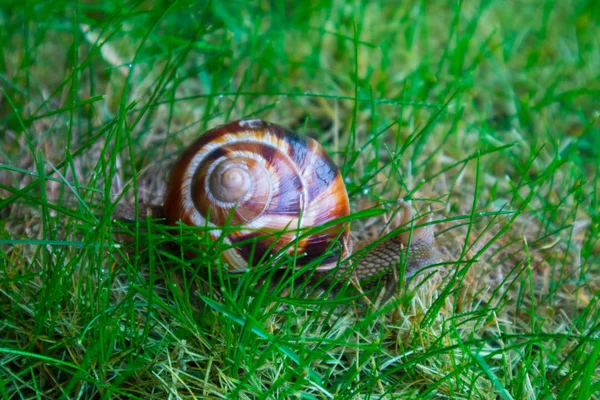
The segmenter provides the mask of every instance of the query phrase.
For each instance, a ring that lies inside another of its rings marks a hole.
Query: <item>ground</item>
[[[600,232],[600,7],[593,1],[483,1],[463,2],[332,1],[285,2],[66,1],[6,3],[0,6],[0,309],[0,393],[7,398],[406,398],[470,398],[485,399],[598,398],[599,312],[598,308]],[[243,275],[223,275],[220,263],[205,260],[220,253],[219,245],[209,246],[195,259],[172,245],[172,230],[144,218],[135,227],[110,220],[114,204],[161,203],[170,167],[185,146],[207,129],[240,117],[262,118],[319,140],[340,168],[351,202],[353,239],[375,239],[389,231],[401,198],[432,219],[441,262],[402,282],[390,299],[377,298],[377,292],[357,293],[353,287],[323,288],[272,270],[274,261]]]

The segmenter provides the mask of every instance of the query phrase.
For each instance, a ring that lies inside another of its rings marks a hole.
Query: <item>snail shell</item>
[[[174,224],[180,221],[187,225],[214,227],[210,234],[215,241],[226,231],[225,243],[233,245],[221,254],[230,271],[243,271],[268,256],[283,251],[291,255],[298,254],[296,265],[301,266],[325,254],[332,246],[339,251],[329,253],[316,269],[327,270],[336,266],[339,259],[348,257],[352,251],[348,224],[335,224],[311,236],[297,239],[299,229],[319,226],[350,214],[349,201],[340,171],[320,144],[310,138],[300,136],[280,126],[256,119],[244,119],[223,125],[206,132],[183,152],[171,171],[164,203],[164,213],[167,223]],[[227,226],[239,226],[241,229],[222,229]]]

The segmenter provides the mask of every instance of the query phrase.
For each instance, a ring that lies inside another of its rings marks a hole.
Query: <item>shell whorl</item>
[[[171,172],[164,204],[165,217],[170,225],[180,221],[187,225],[212,227],[239,226],[240,229],[228,230],[224,242],[233,246],[221,254],[231,271],[242,271],[258,263],[261,259],[286,247],[289,254],[298,253],[296,265],[300,266],[321,256],[337,240],[341,245],[342,257],[348,256],[351,251],[349,243],[349,226],[338,223],[309,237],[301,238],[295,246],[298,228],[316,227],[349,214],[349,202],[340,172],[323,148],[314,140],[300,136],[280,126],[255,119],[247,119],[229,123],[207,131],[182,153]],[[341,254],[333,253],[322,261],[318,269],[334,268]],[[214,240],[221,236],[221,230],[212,230]]]

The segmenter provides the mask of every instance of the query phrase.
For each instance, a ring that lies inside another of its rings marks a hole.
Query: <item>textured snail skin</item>
[[[388,238],[375,245],[362,241],[352,242],[348,224],[334,224],[312,236],[297,238],[298,228],[310,228],[329,223],[350,214],[349,200],[338,168],[320,145],[312,139],[300,136],[278,125],[255,119],[247,119],[229,123],[210,130],[202,135],[183,152],[171,170],[163,206],[141,204],[138,208],[139,215],[165,219],[167,224],[183,223],[187,225],[213,227],[236,226],[240,229],[228,230],[224,242],[233,245],[221,254],[230,271],[243,271],[265,257],[282,251],[292,255],[297,254],[296,266],[301,267],[326,253],[336,241],[340,250],[322,259],[316,270],[326,271],[337,266],[340,260],[344,260],[336,273],[339,278],[349,267],[353,272],[352,276],[361,282],[369,282],[390,274],[393,268],[406,262],[405,278],[421,269],[438,261],[432,225],[424,225]],[[132,207],[119,205],[114,214],[115,218],[135,220],[135,212]],[[411,205],[402,201],[403,223],[408,230],[413,215]],[[217,229],[210,232],[213,239],[218,239],[223,233]],[[430,220],[422,218],[416,225]],[[356,257],[349,258],[354,249]]]
[[[420,270],[440,261],[439,254],[436,249],[433,225],[424,225],[383,240],[370,250],[368,248],[372,243],[360,241],[356,248],[367,248],[368,251],[359,258],[353,271],[356,278],[363,284],[372,281],[389,274],[393,268],[405,263],[404,278],[410,277]],[[406,202],[399,202],[404,212],[400,225],[410,229],[410,224],[413,214],[411,205]],[[420,225],[430,222],[429,216],[418,221],[414,225]]]

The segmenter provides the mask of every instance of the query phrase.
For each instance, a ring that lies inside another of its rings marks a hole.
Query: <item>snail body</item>
[[[231,272],[242,272],[269,256],[285,254],[297,256],[295,266],[300,267],[320,258],[317,270],[325,271],[340,265],[342,271],[351,265],[348,259],[355,249],[370,246],[366,242],[352,243],[349,223],[335,221],[350,214],[349,200],[340,171],[321,145],[311,138],[300,136],[280,126],[257,119],[246,119],[228,123],[207,131],[183,151],[170,173],[163,206],[150,206],[154,216],[164,217],[167,224],[181,223],[192,226],[208,226],[213,240],[221,239],[228,246],[220,255]],[[408,254],[406,276],[413,275],[418,269],[436,262],[433,229],[430,224],[385,239],[368,251],[358,260],[353,272],[358,279],[371,278],[389,273]],[[406,203],[401,203],[403,210],[403,223],[411,222],[412,208]],[[307,236],[300,233],[306,229],[323,226],[327,227]],[[122,214],[132,217],[131,211]]]

